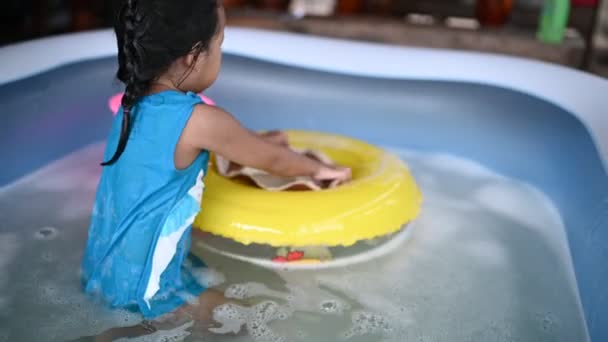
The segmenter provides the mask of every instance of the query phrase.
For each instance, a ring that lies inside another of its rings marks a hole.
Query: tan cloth
[[[256,169],[239,165],[228,160],[220,156],[216,156],[216,165],[219,174],[225,177],[230,178],[240,177],[251,180],[255,185],[263,189],[271,191],[300,190],[311,190],[316,191],[329,188],[333,188],[339,185],[339,180],[329,181],[319,181],[315,180],[311,177],[282,177],[271,175],[266,172]],[[291,148],[296,152],[307,156],[328,165],[334,165],[333,161],[326,155],[319,151],[307,150],[302,150]]]

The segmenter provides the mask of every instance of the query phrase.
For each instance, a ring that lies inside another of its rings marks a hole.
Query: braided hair
[[[103,166],[112,165],[117,161],[125,150],[130,133],[137,102],[144,96],[153,81],[166,71],[175,60],[190,53],[195,53],[195,59],[201,53],[207,51],[212,40],[217,32],[219,21],[217,0],[190,0],[186,1],[166,0],[127,0],[123,3],[114,27],[117,39],[119,68],[116,76],[126,86],[122,100],[123,115],[120,136],[116,151],[110,159],[102,163]],[[182,78],[182,82],[188,75],[191,69]]]

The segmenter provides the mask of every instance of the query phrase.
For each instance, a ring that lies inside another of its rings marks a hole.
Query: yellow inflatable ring
[[[353,172],[353,181],[335,189],[316,191],[294,191],[276,192],[266,191],[237,180],[224,178],[218,174],[214,165],[210,166],[205,181],[206,186],[201,205],[202,210],[195,220],[194,226],[206,232],[232,239],[243,244],[257,243],[275,246],[313,246],[317,245],[336,246],[349,246],[360,240],[370,239],[397,231],[417,216],[421,205],[421,194],[406,166],[399,158],[364,142],[345,137],[305,131],[288,131],[288,136],[291,144],[295,147],[321,150],[339,164],[351,167]]]

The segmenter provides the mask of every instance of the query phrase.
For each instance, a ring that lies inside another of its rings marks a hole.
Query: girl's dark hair
[[[111,165],[117,161],[124,151],[127,143],[135,110],[135,104],[145,94],[152,82],[164,72],[177,59],[190,53],[195,53],[195,56],[207,50],[212,39],[217,32],[219,21],[217,0],[125,0],[120,10],[114,27],[117,39],[119,67],[117,73],[117,78],[125,84],[126,88],[122,99],[123,115],[120,137],[116,151],[110,160],[103,162],[102,166]],[[181,81],[185,79],[189,73],[185,73]]]

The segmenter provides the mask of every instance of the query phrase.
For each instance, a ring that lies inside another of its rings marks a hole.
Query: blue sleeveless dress
[[[188,259],[191,236],[191,226],[200,209],[200,203],[204,185],[203,178],[208,166],[209,153],[204,150],[188,168],[179,170],[174,167],[174,152],[179,139],[195,105],[202,103],[197,94],[165,91],[144,97],[138,102],[132,121],[132,130],[124,153],[114,165],[104,167],[98,187],[89,232],[89,236],[82,264],[82,278],[86,293],[101,299],[112,307],[140,311],[148,320],[172,311],[206,289],[196,278],[195,266],[205,266],[199,261]],[[122,118],[122,108],[115,118],[107,143],[105,161],[113,155],[119,140]]]

